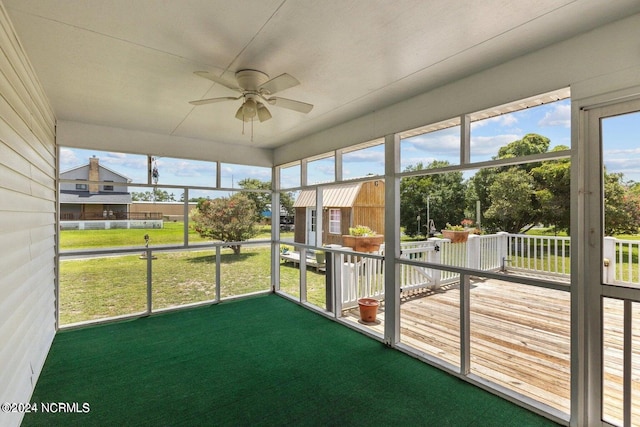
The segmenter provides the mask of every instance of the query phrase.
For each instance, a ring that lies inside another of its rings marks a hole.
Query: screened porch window
[[[329,209],[329,233],[334,234],[341,234],[341,213],[340,209]]]

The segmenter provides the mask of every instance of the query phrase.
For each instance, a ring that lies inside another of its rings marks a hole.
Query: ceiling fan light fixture
[[[313,105],[304,102],[273,96],[274,94],[300,84],[298,80],[288,74],[284,73],[272,79],[266,74],[258,70],[242,69],[235,72],[236,82],[230,82],[210,72],[204,71],[195,71],[196,75],[214,82],[222,86],[239,93],[238,97],[220,97],[196,100],[189,103],[193,105],[202,105],[231,100],[243,99],[244,101],[237,111],[235,117],[244,122],[253,122],[256,117],[262,122],[272,118],[271,114],[264,104],[267,104],[307,114],[313,109]]]
[[[258,103],[257,112],[258,118],[260,122],[263,122],[272,118],[272,116],[267,108],[262,103]]]
[[[238,109],[235,116],[238,120],[245,121],[249,121],[250,119],[245,117],[243,111],[243,105],[241,105]]]
[[[257,108],[257,104],[254,100],[250,98],[245,101],[242,106],[242,109],[244,117],[250,119],[254,118],[256,116]]]

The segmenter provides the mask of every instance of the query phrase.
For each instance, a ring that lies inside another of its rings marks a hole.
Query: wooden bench
[[[280,254],[280,259],[284,261],[284,263],[292,263],[294,266],[300,263],[300,252],[288,252]],[[306,259],[306,265],[314,268],[318,271],[325,271],[326,263],[318,263],[314,255],[308,253]]]

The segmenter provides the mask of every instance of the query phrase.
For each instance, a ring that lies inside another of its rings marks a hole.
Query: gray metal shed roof
[[[361,183],[355,183],[327,188],[323,189],[323,207],[352,207],[361,187]],[[316,194],[315,190],[302,190],[294,203],[294,207],[311,207],[316,205]]]

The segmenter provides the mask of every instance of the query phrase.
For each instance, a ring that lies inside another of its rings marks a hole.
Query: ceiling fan
[[[272,79],[266,74],[257,70],[243,69],[235,72],[236,83],[230,82],[206,71],[196,71],[194,74],[220,84],[241,94],[236,97],[219,97],[193,101],[189,103],[195,106],[232,100],[243,99],[243,103],[237,111],[235,117],[244,122],[252,121],[256,116],[261,123],[273,117],[264,104],[273,105],[303,113],[309,113],[314,105],[303,102],[271,95],[300,84],[298,80],[286,73],[280,75]]]

